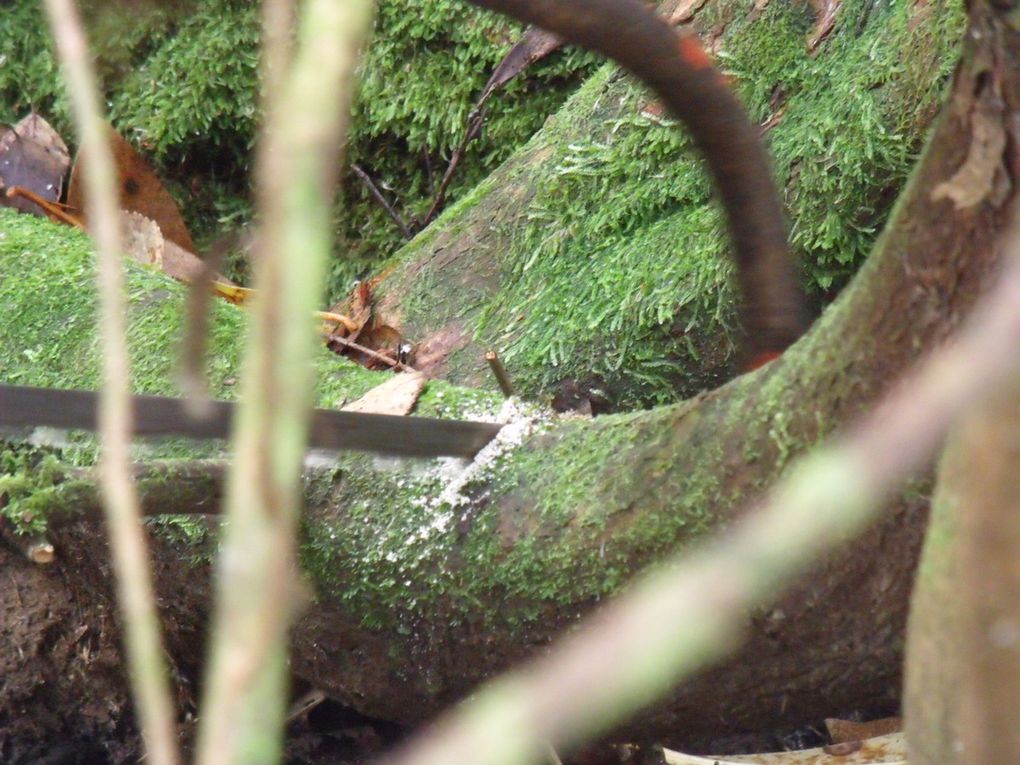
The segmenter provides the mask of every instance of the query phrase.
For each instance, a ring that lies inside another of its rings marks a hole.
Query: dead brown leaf
[[[672,25],[678,25],[690,21],[694,16],[704,5],[707,0],[679,0],[672,9],[665,9],[665,17],[668,23]]]
[[[529,27],[494,70],[479,99],[479,103],[483,103],[494,91],[500,88],[534,63],[544,58],[562,47],[564,40],[557,35],[537,27]]]
[[[372,283],[368,281],[358,283],[350,293],[345,298],[329,308],[329,312],[344,316],[348,321],[343,323],[342,327],[337,327],[333,334],[338,334],[350,341],[357,341],[366,325],[371,321],[373,313],[373,300],[371,287]]]
[[[403,338],[400,332],[391,326],[386,324],[373,322],[365,327],[359,335],[359,343],[369,349],[377,352],[389,358],[397,359]],[[351,358],[370,369],[377,368],[383,365],[379,360],[371,357],[361,358],[359,354],[352,353]]]
[[[139,213],[152,220],[158,225],[164,238],[192,254],[196,249],[176,203],[149,165],[122,136],[110,126],[109,131],[112,152],[118,175],[121,208]],[[85,160],[79,152],[72,169],[67,201],[70,206],[80,210],[85,208],[81,176]]]
[[[842,6],[841,0],[811,0],[811,4],[815,13],[816,21],[807,39],[807,48],[809,52],[815,52],[820,44],[829,34],[832,30],[839,12]]]
[[[668,121],[670,118],[666,111],[664,104],[660,101],[656,99],[641,102],[638,107],[640,115],[651,122],[661,125],[664,121]]]
[[[65,144],[59,135],[46,120],[33,112],[13,126],[0,126],[0,188],[11,189],[17,187],[28,191],[29,195],[17,195],[0,194],[0,206],[10,206],[22,211],[37,215],[46,215],[45,210],[28,197],[34,195],[50,203],[56,203],[60,198],[69,163],[69,154]]]

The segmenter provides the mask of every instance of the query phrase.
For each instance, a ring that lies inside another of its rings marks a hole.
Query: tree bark
[[[941,464],[932,515],[914,593],[908,633],[904,704],[911,751],[910,762],[920,765],[1004,765],[1020,760],[1020,734],[1015,723],[1020,685],[1020,566],[1017,559],[1020,539],[1020,380],[1014,380],[989,401],[983,402],[952,439]]]
[[[977,1],[971,11],[972,29],[952,94],[927,150],[868,264],[805,338],[775,363],[688,402],[639,413],[544,424],[517,446],[455,481],[420,465],[381,466],[364,456],[342,456],[333,470],[307,477],[303,562],[317,595],[294,631],[292,662],[294,673],[367,715],[416,724],[468,693],[475,684],[543,646],[656,558],[724,527],[798,455],[857,415],[923,352],[944,340],[981,292],[998,259],[993,247],[1012,188],[1016,159],[1008,128],[1020,107],[1016,40],[1004,15]],[[890,507],[885,520],[827,560],[773,605],[749,616],[746,643],[730,660],[677,688],[670,697],[622,729],[619,734],[697,748],[718,737],[797,725],[836,711],[896,701],[906,607],[927,506],[924,481]],[[185,679],[197,661],[207,588],[205,565],[187,566],[187,545],[160,542],[157,553],[161,603],[169,626],[171,651]],[[91,628],[109,611],[103,543],[83,525],[52,532],[61,557],[54,574],[77,607],[47,624],[56,633]],[[6,667],[5,681],[28,688],[14,701],[0,700],[0,722],[8,724],[42,705],[31,675],[80,677],[89,664],[77,654],[50,657],[33,641],[31,662]],[[0,249],[0,270],[32,285],[48,267],[58,293],[80,288],[72,270]],[[0,322],[0,338],[19,382],[48,381],[43,371],[19,358],[24,328],[9,316]],[[435,384],[421,404],[430,413],[449,405],[461,414],[477,404],[472,394]],[[0,285],[0,295],[14,315],[40,297]],[[22,612],[6,587],[0,617],[8,631]],[[448,227],[415,246],[435,245],[432,260],[443,260]],[[47,691],[75,704],[87,682]],[[165,311],[165,298],[135,304],[136,318],[148,310]],[[5,553],[0,566],[23,577],[24,564]],[[101,632],[102,653],[115,650],[116,630]],[[114,719],[94,726],[114,731],[126,704],[121,696]],[[76,598],[84,583],[101,594]],[[364,382],[348,372],[352,388]]]

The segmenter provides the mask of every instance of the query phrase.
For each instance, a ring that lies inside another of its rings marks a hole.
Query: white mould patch
[[[455,458],[440,458],[428,468],[424,477],[439,481],[440,490],[432,496],[416,498],[413,503],[425,511],[421,525],[408,539],[408,543],[423,541],[449,530],[457,517],[459,508],[470,501],[463,492],[466,486],[492,465],[500,456],[521,445],[526,438],[552,419],[550,412],[512,398],[506,400],[498,413],[484,412],[465,412],[465,419],[505,424],[495,437],[471,460]]]

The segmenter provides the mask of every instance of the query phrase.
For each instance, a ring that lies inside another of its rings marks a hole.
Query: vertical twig
[[[442,210],[445,203],[449,186],[461,161],[469,143],[477,137],[484,122],[485,111],[484,102],[488,97],[487,95],[477,103],[469,115],[467,126],[460,142],[455,149],[447,168],[442,178],[432,203],[422,220],[422,228],[428,226],[438,215]]]
[[[508,372],[496,351],[490,350],[485,353],[485,358],[502,392],[507,399],[513,397],[515,393],[513,385]]]
[[[126,338],[121,235],[115,170],[109,148],[108,134],[102,115],[96,82],[78,10],[71,0],[45,0],[45,4],[72,104],[83,153],[88,157],[85,181],[89,229],[98,250],[98,279],[104,383],[99,406],[99,428],[102,444],[100,474],[130,671],[149,762],[155,765],[175,765],[179,760],[174,717],[161,649],[160,625],[153,597],[148,553],[140,520],[139,505],[129,466],[129,447],[132,425],[130,374]]]
[[[256,765],[277,762],[286,708],[286,643],[297,600],[294,533],[300,502],[300,473],[313,397],[312,359],[317,345],[314,327],[307,319],[321,298],[331,243],[332,201],[358,53],[370,25],[371,0],[307,0],[302,5],[292,57],[288,51],[289,42],[278,27],[266,30],[268,80],[266,84],[265,124],[257,155],[258,200],[261,235],[254,269],[258,296],[254,306],[234,435],[235,458],[227,493],[228,524],[220,557],[210,658],[197,751],[199,765]],[[278,24],[293,14],[289,0],[271,0],[265,7],[264,24]]]
[[[353,163],[350,168],[366,186],[373,197],[400,229],[401,233],[405,240],[409,240],[414,236],[407,224],[393,206],[387,201],[369,175],[358,164]]]
[[[434,195],[435,191],[435,176],[428,148],[427,146],[422,148],[422,155],[426,171],[429,190],[429,195]]]

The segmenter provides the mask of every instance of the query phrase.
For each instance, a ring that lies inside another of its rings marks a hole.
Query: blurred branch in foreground
[[[103,350],[103,384],[99,409],[101,444],[100,476],[131,679],[149,760],[154,765],[175,765],[179,760],[174,709],[171,703],[161,642],[161,630],[153,594],[149,556],[142,526],[138,500],[129,463],[132,424],[130,370],[126,334],[126,310],[123,279],[123,252],[116,178],[92,64],[79,12],[72,0],[46,0],[46,8],[76,120],[82,152],[89,159],[84,181],[87,189],[89,230],[98,250],[99,329]]]

